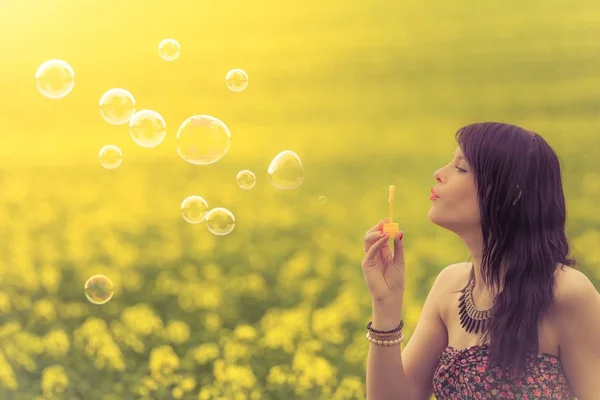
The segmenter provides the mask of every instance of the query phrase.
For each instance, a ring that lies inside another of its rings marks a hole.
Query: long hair
[[[573,267],[578,263],[574,258],[568,258],[569,246],[565,232],[566,208],[561,176],[560,162],[554,151],[542,137],[531,131],[514,125],[492,122],[470,124],[456,131],[456,139],[473,171],[477,191],[483,237],[481,271],[484,284],[491,290],[499,290],[503,282],[502,291],[495,297],[490,319],[479,344],[489,339],[490,345],[490,362],[520,375],[525,371],[528,353],[539,353],[538,322],[552,304],[555,284],[555,272],[557,263]]]

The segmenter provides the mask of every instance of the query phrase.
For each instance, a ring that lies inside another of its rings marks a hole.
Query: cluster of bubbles
[[[235,217],[228,209],[220,207],[210,209],[206,200],[202,196],[193,195],[184,199],[181,204],[181,214],[184,220],[191,224],[197,224],[205,221],[208,231],[215,235],[221,236],[229,234],[235,228]]]
[[[166,121],[158,112],[148,109],[138,110],[134,96],[125,88],[110,88],[99,99],[100,116],[111,125],[128,125],[131,138],[139,146],[150,149],[159,146],[166,138]],[[176,134],[176,152],[185,161],[194,165],[209,165],[217,162],[227,154],[231,145],[231,131],[221,120],[209,115],[199,114],[191,116],[182,122]],[[206,200],[199,195],[191,195],[183,200],[180,207],[183,220],[191,224],[205,223],[208,231],[215,235],[226,235],[232,232],[235,226],[235,217],[230,210],[220,207],[210,209]],[[36,85],[41,94],[50,99],[60,99],[71,93],[75,84],[75,76],[73,68],[64,60],[52,59],[42,63],[35,73]],[[285,150],[276,155],[272,160],[267,169],[269,183],[277,189],[288,190],[297,188],[303,181],[303,169],[302,162],[296,153],[290,150]],[[114,287],[110,279],[103,275],[94,275],[85,282],[85,294],[89,301],[95,304],[104,304],[113,297]],[[99,149],[99,165],[108,170],[114,170],[123,163],[123,154],[120,148],[113,144],[108,144]],[[244,70],[235,68],[229,71],[225,77],[225,85],[231,92],[242,92],[248,87],[248,76]],[[176,40],[168,38],[161,41],[158,46],[158,52],[161,59],[168,62],[175,61],[180,55],[182,49]],[[256,176],[251,170],[241,170],[236,177],[236,182],[241,189],[250,190],[256,186]],[[320,196],[319,203],[326,203],[326,197]]]

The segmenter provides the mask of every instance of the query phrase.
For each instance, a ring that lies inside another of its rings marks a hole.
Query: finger
[[[380,221],[366,232],[366,234],[368,234],[372,232],[379,231],[383,229],[383,224],[390,221],[388,216]]]
[[[394,250],[393,263],[396,265],[400,265],[404,255],[404,253],[403,232],[401,230],[399,234],[395,239],[394,237]]]
[[[376,241],[382,237],[382,232],[380,231],[376,231],[368,234],[364,237],[364,249],[368,250]]]
[[[379,251],[383,244],[386,243],[389,237],[387,235],[382,237],[373,244],[368,250],[365,257],[366,259],[370,259],[373,258],[376,252]]]

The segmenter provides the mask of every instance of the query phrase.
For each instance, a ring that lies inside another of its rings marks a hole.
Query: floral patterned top
[[[507,374],[498,366],[488,366],[489,344],[484,344],[461,349],[456,349],[449,345],[440,356],[440,361],[435,371],[433,379],[433,386],[434,394],[437,400],[498,399],[507,399],[530,400],[536,399],[551,400],[557,399],[566,400],[572,400],[576,399],[570,388],[559,358],[546,353],[530,354],[526,371],[523,377],[516,380]]]

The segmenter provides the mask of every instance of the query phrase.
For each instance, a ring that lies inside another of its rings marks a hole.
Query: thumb
[[[403,264],[404,254],[403,232],[404,231],[400,231],[399,235],[393,240],[394,246],[394,251],[393,262],[394,264],[400,266],[402,262]]]

